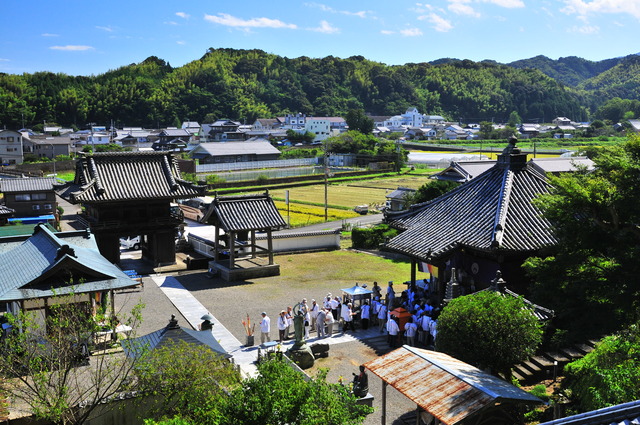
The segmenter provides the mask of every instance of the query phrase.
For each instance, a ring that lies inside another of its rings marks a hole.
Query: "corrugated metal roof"
[[[53,191],[55,180],[54,178],[9,178],[0,180],[0,192],[7,193],[39,192],[44,191]]]
[[[530,252],[556,243],[549,221],[542,217],[541,211],[532,204],[531,200],[540,194],[549,192],[550,186],[545,177],[533,169],[531,165],[526,163],[526,155],[519,152],[515,146],[509,146],[502,154],[496,165],[470,181],[429,202],[412,206],[407,212],[385,212],[387,222],[394,227],[406,230],[388,242],[385,248],[427,261],[441,259],[459,247],[467,247],[486,252]]]
[[[443,353],[405,346],[366,363],[365,367],[446,425],[453,425],[485,409],[501,402],[542,403],[539,399],[504,381]]]
[[[202,155],[219,156],[255,154],[259,155],[270,154],[280,154],[279,150],[273,146],[267,141],[261,141],[259,142],[221,142],[203,143],[197,146],[191,153],[192,156]]]
[[[19,238],[15,237],[1,238],[0,244],[4,245],[5,238],[11,249],[0,252],[0,301],[12,301],[48,297],[70,293],[83,293],[135,286],[137,284],[100,254],[95,240],[89,232],[69,232],[71,237],[67,239],[67,232],[54,234],[43,225],[37,225],[32,236]],[[83,280],[76,282],[59,282],[61,275],[66,276],[69,272],[75,277],[83,276]],[[74,244],[73,241],[78,238],[78,233],[83,233],[86,240],[83,244]]]
[[[268,194],[260,195],[216,197],[203,218],[203,222],[208,222],[211,216],[214,223],[226,232],[231,231],[279,229],[286,227],[286,223],[275,206],[274,202]]]
[[[542,425],[636,425],[640,424],[640,400],[630,402],[600,409],[539,424]]]
[[[206,187],[195,185],[182,179],[176,161],[171,152],[116,152],[114,153],[98,153],[80,157],[76,163],[76,176],[73,183],[58,188],[58,193],[64,198],[74,203],[99,203],[132,200],[167,200],[191,198],[204,195]]]

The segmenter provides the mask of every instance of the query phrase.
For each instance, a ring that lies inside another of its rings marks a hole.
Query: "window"
[[[46,200],[47,198],[46,194],[44,193],[34,193],[36,194],[31,194],[31,199],[34,200]]]
[[[52,210],[52,205],[50,204],[44,204],[44,209],[47,210]]]
[[[14,142],[14,137],[7,137],[7,142]]]
[[[38,204],[34,205],[33,204],[32,209],[35,211],[40,210],[40,205],[36,205]]]
[[[17,151],[17,148],[13,148],[7,147],[7,152],[13,152]]]
[[[16,201],[31,201],[31,195],[29,194],[17,194],[15,197]]]

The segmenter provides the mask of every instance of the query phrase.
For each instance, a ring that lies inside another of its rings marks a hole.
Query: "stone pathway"
[[[178,280],[171,276],[157,275],[151,275],[150,278],[161,290],[186,319],[193,329],[197,329],[203,315],[207,313],[211,314]],[[214,316],[212,334],[226,351],[233,356],[234,363],[238,365],[244,376],[253,376],[258,372],[255,365],[261,346],[246,347]],[[351,332],[344,334],[340,332],[336,333],[331,337],[323,338],[312,337],[306,341],[310,344],[318,342],[326,343],[330,345],[351,342],[357,339],[367,339],[378,338],[382,335],[377,328],[371,328],[367,330],[357,330],[355,333]],[[292,345],[294,341],[285,341],[282,345],[282,349],[286,350],[288,346]],[[277,335],[278,329],[274,329],[272,324],[271,336]],[[260,338],[258,333],[255,338]]]

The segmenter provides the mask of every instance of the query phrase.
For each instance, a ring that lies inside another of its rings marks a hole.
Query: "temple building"
[[[86,219],[92,232],[95,236],[101,253],[114,264],[120,261],[119,238],[129,236],[141,236],[142,244],[142,257],[157,266],[175,263],[175,242],[177,226],[183,221],[179,210],[171,208],[171,202],[180,199],[194,198],[205,194],[205,187],[196,185],[182,179],[176,160],[171,152],[108,152],[81,155],[77,161],[75,178],[73,182],[57,188],[58,194],[71,203],[82,205]]]
[[[457,278],[463,294],[488,287],[498,270],[518,293],[526,292],[526,279],[521,267],[525,259],[555,245],[556,241],[550,223],[531,201],[541,194],[548,193],[551,187],[544,174],[538,171],[516,145],[517,139],[511,138],[509,144],[499,156],[495,165],[471,180],[435,199],[421,204],[414,205],[408,210],[397,212],[385,211],[385,221],[402,232],[384,245],[386,249],[407,255],[412,259],[412,281],[416,282],[415,273],[418,266],[430,265],[438,268],[436,291],[444,297],[444,283],[451,279],[451,269],[458,270]]]

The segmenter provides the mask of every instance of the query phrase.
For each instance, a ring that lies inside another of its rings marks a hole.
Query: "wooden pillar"
[[[220,240],[219,236],[219,232],[220,228],[216,223],[215,227],[214,240],[214,259],[215,263],[219,263],[219,240]]]
[[[234,231],[229,231],[228,234],[229,247],[228,245],[229,253],[229,268],[230,270],[234,269],[235,265],[235,239],[236,235]]]
[[[255,229],[252,229],[251,232],[251,252],[252,258],[256,258],[256,236],[255,238],[256,233]]]
[[[416,410],[416,425],[420,425],[420,414],[422,410],[419,405],[417,405]]]
[[[267,246],[269,257],[269,265],[273,265],[274,263],[273,249],[272,236],[272,231],[271,229],[267,229],[267,234],[268,248]]]
[[[111,306],[111,316],[110,320],[112,325],[112,340],[115,341],[117,340],[117,334],[116,329],[117,323],[115,320],[115,295],[114,290],[110,290],[109,293],[110,302]]]
[[[416,274],[417,262],[414,257],[411,260],[411,283],[415,285],[416,283]]]
[[[388,386],[387,382],[383,381],[382,386],[382,404],[381,423],[382,425],[386,425],[386,396],[387,386]]]

